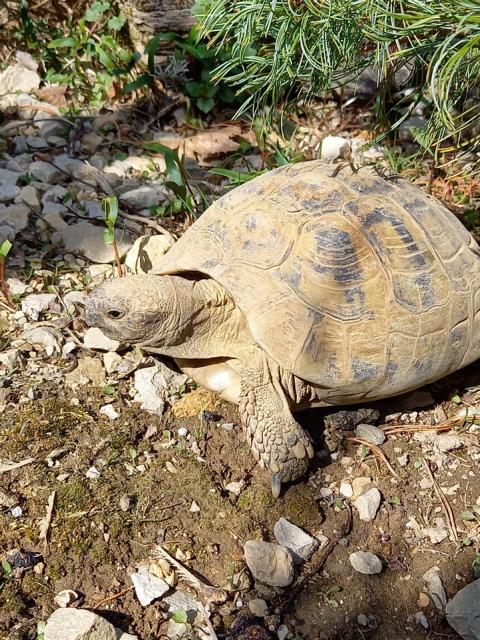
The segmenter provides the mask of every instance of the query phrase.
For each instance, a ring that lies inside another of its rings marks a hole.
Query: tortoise
[[[278,498],[283,483],[303,476],[314,453],[310,438],[291,413],[306,407],[363,403],[400,394],[437,380],[480,357],[480,248],[458,219],[442,204],[403,179],[385,178],[370,167],[357,168],[314,161],[283,166],[233,189],[210,206],[148,274],[115,279],[100,286],[88,297],[86,322],[121,342],[138,345],[149,353],[172,356],[180,368],[199,384],[238,404],[241,421],[254,456],[271,473],[272,493]]]

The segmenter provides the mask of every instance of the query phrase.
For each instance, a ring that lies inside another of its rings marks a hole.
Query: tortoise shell
[[[255,342],[286,370],[323,389],[326,402],[346,403],[395,395],[437,379],[477,359],[480,355],[480,251],[476,242],[452,212],[404,179],[385,179],[371,168],[352,169],[349,165],[334,173],[332,166],[318,160],[282,167],[240,186],[219,199],[194,223],[163,259],[155,273],[200,272],[218,281],[231,295],[244,314]]]

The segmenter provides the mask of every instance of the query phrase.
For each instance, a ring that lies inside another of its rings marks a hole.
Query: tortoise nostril
[[[118,319],[122,317],[124,315],[123,312],[117,309],[111,309],[107,311],[107,316],[110,318],[114,319]]]

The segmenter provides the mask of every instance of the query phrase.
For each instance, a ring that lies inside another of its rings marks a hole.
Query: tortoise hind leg
[[[270,362],[263,352],[258,350],[254,353],[242,375],[239,409],[242,422],[250,446],[255,457],[263,467],[272,472],[272,493],[274,497],[279,497],[282,482],[290,482],[302,476],[308,468],[309,459],[313,457],[314,451],[308,435],[292,416],[287,399],[279,383],[278,366]]]

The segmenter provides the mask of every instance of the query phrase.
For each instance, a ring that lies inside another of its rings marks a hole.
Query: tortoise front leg
[[[290,482],[302,476],[308,468],[309,460],[315,454],[308,435],[292,416],[287,400],[280,384],[278,366],[270,362],[263,352],[256,350],[242,376],[239,408],[241,420],[252,452],[263,468],[269,469],[272,473],[272,493],[275,498],[279,497],[282,482]]]

